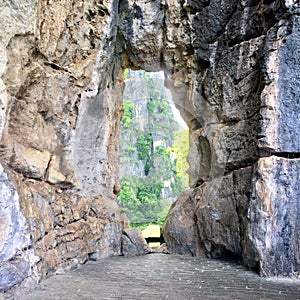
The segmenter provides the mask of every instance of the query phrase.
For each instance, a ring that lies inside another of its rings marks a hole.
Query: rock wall
[[[3,131],[1,143],[1,163],[0,208],[1,224],[0,247],[1,268],[0,275],[0,290],[7,290],[27,277],[37,280],[56,270],[101,257],[120,254],[122,230],[128,226],[127,218],[115,203],[115,195],[120,189],[118,174],[118,153],[119,125],[122,112],[122,73],[114,56],[116,45],[117,1],[110,1],[100,4],[95,1],[22,1],[0,1],[1,21],[1,38],[1,75],[1,127]],[[15,270],[16,276],[5,276]],[[23,282],[24,287],[30,279]]]
[[[175,99],[187,112],[183,114],[190,125],[190,184],[192,189],[187,195],[183,195],[172,209],[164,229],[164,235],[171,252],[176,253],[205,254],[211,257],[234,257],[243,261],[247,266],[260,272],[263,276],[286,275],[296,275],[300,268],[299,237],[299,145],[298,132],[300,127],[299,114],[300,99],[298,85],[299,73],[299,5],[294,1],[233,1],[187,1],[183,9],[188,14],[191,33],[191,43],[194,54],[195,74],[189,85],[192,90],[186,94],[175,85]]]
[[[198,255],[202,253],[214,257],[229,255],[241,258],[250,268],[258,268],[262,275],[292,275],[299,271],[299,230],[300,226],[299,173],[299,102],[299,5],[293,0],[260,1],[256,0],[188,1],[162,0],[148,1],[130,0],[83,1],[21,0],[17,1],[1,1],[0,80],[1,180],[0,188],[1,198],[0,207],[1,225],[0,248],[1,267],[0,277],[1,289],[6,290],[27,278],[44,277],[50,272],[93,258],[120,254],[122,229],[128,226],[127,219],[115,204],[115,196],[120,190],[118,153],[119,127],[122,110],[123,69],[127,67],[149,71],[163,69],[167,76],[166,85],[172,90],[174,101],[190,128],[190,190],[184,193],[174,206],[166,223],[164,235],[171,252]],[[5,280],[13,269],[18,280]]]

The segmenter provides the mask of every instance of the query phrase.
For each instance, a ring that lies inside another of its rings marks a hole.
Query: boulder
[[[122,255],[127,256],[137,256],[146,254],[150,252],[152,252],[151,251],[145,239],[142,234],[141,230],[137,228],[127,228],[123,230],[122,239]]]

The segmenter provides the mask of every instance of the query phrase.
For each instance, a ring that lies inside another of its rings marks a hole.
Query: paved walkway
[[[53,276],[41,283],[38,289],[26,296],[25,300],[39,300],[70,299],[74,300],[115,299],[149,299],[153,300],[162,299],[188,300],[193,299],[269,299],[280,299],[293,300],[300,299],[300,279],[279,281],[263,279],[254,273],[247,271],[241,266],[233,263],[210,259],[160,254],[150,254],[145,256],[135,257],[118,257],[105,259],[97,262],[90,262],[73,270],[68,271],[63,274]]]

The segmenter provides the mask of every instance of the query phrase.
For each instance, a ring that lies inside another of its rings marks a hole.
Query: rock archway
[[[109,0],[101,2],[91,0],[79,1],[23,0],[1,3],[2,29],[0,72],[1,98],[1,197],[0,208],[1,222],[0,257],[5,270],[14,270],[16,280],[7,284],[6,289],[26,278],[45,277],[48,273],[91,258],[120,254],[122,230],[128,226],[127,220],[115,203],[115,196],[120,189],[118,174],[118,144],[120,119],[122,115],[123,68],[142,69],[149,71],[163,69],[167,75],[166,84],[172,91],[175,103],[190,128],[190,190],[183,194],[171,212],[165,228],[165,238],[172,253],[204,254],[212,257],[230,255],[241,258],[247,266],[258,269],[262,275],[293,275],[299,271],[299,217],[300,213],[299,200],[299,102],[299,9],[295,1],[138,1]]]

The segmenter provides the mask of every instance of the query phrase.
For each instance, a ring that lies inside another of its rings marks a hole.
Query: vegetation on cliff
[[[135,72],[127,70],[124,75],[126,84],[123,104],[124,112],[121,124],[121,141],[120,150],[122,190],[118,196],[118,203],[125,210],[133,226],[143,227],[152,223],[162,225],[172,202],[187,185],[187,177],[186,173],[187,166],[186,157],[188,149],[188,132],[180,127],[174,118],[168,95],[163,83],[163,78],[161,74],[149,73],[142,71]]]

